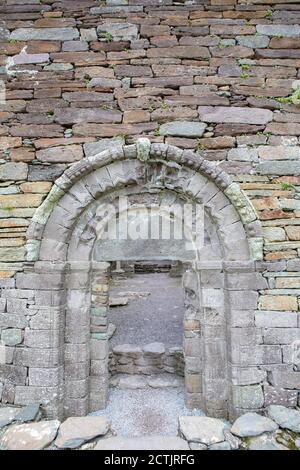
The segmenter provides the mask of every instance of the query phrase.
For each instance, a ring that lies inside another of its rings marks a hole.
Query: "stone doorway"
[[[187,407],[185,380],[184,329],[186,303],[182,275],[186,267],[179,262],[169,261],[138,261],[126,262],[110,262],[109,306],[108,315],[109,358],[108,362],[109,384],[107,401],[105,409],[94,414],[108,416],[117,432],[125,436],[136,436],[163,433],[167,435],[176,435],[178,418],[182,415],[202,415],[201,410],[192,410]]]
[[[187,304],[184,324],[185,338],[184,346],[186,367],[185,380],[188,406],[201,408],[210,416],[234,418],[245,410],[262,409],[264,402],[264,388],[259,370],[265,348],[262,344],[261,333],[253,323],[260,288],[266,288],[256,260],[262,260],[262,246],[261,229],[254,210],[246,196],[224,171],[192,152],[163,144],[152,144],[143,138],[133,145],[116,147],[72,165],[57,181],[46,200],[36,212],[28,232],[27,255],[28,264],[24,273],[17,274],[17,287],[23,289],[35,289],[36,306],[46,312],[51,322],[44,325],[44,332],[26,330],[26,352],[35,364],[30,348],[45,347],[49,361],[38,370],[46,383],[56,384],[51,387],[28,387],[17,392],[29,394],[42,402],[47,416],[84,415],[105,406],[108,386],[108,355],[107,326],[109,262],[113,259],[122,260],[124,247],[121,243],[113,246],[114,254],[112,258],[109,244],[98,244],[97,225],[103,221],[103,211],[112,206],[120,195],[128,198],[131,205],[161,200],[169,204],[175,200],[180,204],[194,200],[203,206],[207,229],[205,243],[191,260],[184,259],[191,264],[184,277]],[[179,247],[168,243],[163,247],[169,250],[170,259],[178,260]],[[249,386],[244,380],[245,369],[253,378]],[[153,244],[146,254],[152,259]],[[145,247],[141,246],[138,252],[145,253]],[[132,247],[136,254],[136,242]]]
[[[111,383],[117,385],[121,377],[121,386],[127,379],[134,389],[134,381],[137,380],[137,387],[157,382],[159,388],[174,386],[183,382],[184,370],[183,345],[184,327],[184,293],[182,287],[182,277],[171,277],[171,262],[132,262],[132,271],[111,270],[111,282],[109,294],[109,329],[113,330],[112,324],[117,329],[109,341],[109,370],[111,378]]]

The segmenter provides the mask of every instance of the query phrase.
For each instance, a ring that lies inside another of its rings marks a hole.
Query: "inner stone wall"
[[[182,348],[178,347],[166,348],[163,343],[151,343],[142,347],[132,344],[116,345],[109,354],[109,371],[112,375],[119,374],[141,374],[146,375],[166,373],[175,374],[182,376],[184,376],[184,361]]]
[[[264,259],[256,263],[266,282],[248,286],[257,293],[241,323],[231,320],[236,327],[249,330],[240,341],[248,352],[242,359],[246,370],[233,376],[233,384],[243,387],[245,398],[254,384],[264,384],[265,394],[260,406],[278,402],[292,407],[299,403],[300,369],[295,348],[299,341],[300,231],[300,204],[298,195],[300,184],[300,109],[295,92],[300,82],[300,5],[298,1],[277,0],[201,0],[174,2],[170,0],[112,0],[102,1],[8,0],[0,6],[0,79],[5,82],[6,99],[0,106],[0,276],[1,294],[0,303],[1,357],[6,359],[0,366],[0,399],[4,403],[24,404],[39,399],[42,386],[44,400],[61,400],[54,386],[62,381],[61,352],[43,332],[52,320],[57,330],[61,327],[64,305],[57,293],[62,289],[62,273],[51,272],[48,277],[52,292],[38,288],[42,275],[34,275],[30,286],[24,278],[26,230],[34,213],[48,194],[55,180],[72,164],[121,143],[132,144],[138,137],[147,136],[151,142],[172,144],[180,148],[196,150],[203,157],[229,173],[251,200],[262,223],[264,239]],[[251,371],[251,343],[253,336],[262,346],[256,350],[255,364],[260,363],[260,373]],[[82,373],[90,366],[82,350]],[[70,383],[70,395],[85,394],[85,389],[75,391]],[[69,359],[74,352],[70,346],[65,353]],[[43,367],[46,363],[51,370],[46,377]],[[69,373],[75,374],[70,360]],[[236,311],[245,307],[236,303]]]

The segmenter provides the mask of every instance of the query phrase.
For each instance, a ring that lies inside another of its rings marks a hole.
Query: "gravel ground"
[[[112,346],[119,344],[130,343],[142,346],[152,342],[161,342],[170,347],[182,345],[183,335],[183,327],[184,305],[183,290],[181,284],[181,278],[172,278],[166,273],[151,273],[147,274],[137,274],[130,278],[114,281],[111,288],[110,293],[113,296],[119,295],[129,291],[134,292],[150,292],[149,296],[145,298],[130,299],[128,306],[110,308],[109,316],[110,321],[115,324],[117,328],[116,332],[110,342]]]
[[[189,415],[201,416],[205,414],[198,410],[189,410],[185,407],[184,400],[184,392],[183,388],[178,388],[174,389],[170,388],[161,390],[148,388],[141,390],[129,390],[111,389],[108,406],[103,410],[92,413],[92,415],[104,415],[108,417],[112,424],[112,429],[117,435],[131,437],[159,434],[160,435],[171,435],[176,436],[178,432],[178,416]]]

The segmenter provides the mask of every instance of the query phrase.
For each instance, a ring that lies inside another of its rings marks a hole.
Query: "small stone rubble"
[[[67,418],[62,424],[57,420],[40,420],[39,405],[32,405],[22,409],[15,407],[6,407],[0,408],[1,429],[0,434],[0,450],[55,450],[72,449],[93,450],[193,450],[300,450],[300,409],[289,409],[279,405],[271,405],[266,411],[266,416],[255,413],[247,413],[241,416],[232,424],[224,420],[202,416],[180,416],[178,422],[178,436],[162,435],[148,435],[129,437],[120,435],[116,436],[107,417],[103,416],[92,416]]]
[[[195,307],[200,313],[185,321],[185,368],[187,400],[201,410],[210,401],[206,414],[212,409],[224,417],[231,408],[237,414],[262,411],[272,405],[299,406],[300,376],[298,350],[300,334],[300,203],[299,198],[300,176],[299,141],[300,131],[299,95],[300,77],[300,0],[89,0],[85,2],[64,0],[9,0],[0,4],[0,84],[5,83],[5,100],[0,93],[0,396],[1,404],[20,406],[39,402],[49,417],[59,417],[61,408],[67,408],[70,415],[84,415],[105,403],[108,386],[108,338],[112,331],[107,332],[105,276],[93,274],[95,292],[87,297],[97,299],[91,306],[83,302],[82,293],[88,278],[72,272],[72,262],[78,254],[92,260],[97,209],[103,200],[113,201],[119,190],[142,205],[145,187],[157,190],[166,197],[175,192],[183,200],[203,202],[212,224],[212,234],[221,234],[220,257],[222,268],[212,276],[200,266],[203,289]],[[298,419],[269,408],[269,417],[280,426],[290,423],[284,434],[298,432]],[[72,313],[84,303],[87,317],[65,314],[65,298]],[[274,442],[257,435],[253,446],[275,446]],[[205,259],[211,260],[218,255],[215,245],[205,251]],[[13,410],[3,417],[3,423],[13,421]],[[207,330],[202,348],[197,333]],[[86,351],[91,351],[91,362],[86,368]],[[124,364],[135,374],[137,364]],[[169,338],[173,331],[161,329]],[[230,265],[225,260],[243,260]],[[219,376],[230,367],[227,377]],[[218,339],[211,348],[211,337]],[[60,354],[64,347],[67,360]],[[215,447],[229,446],[216,442]]]

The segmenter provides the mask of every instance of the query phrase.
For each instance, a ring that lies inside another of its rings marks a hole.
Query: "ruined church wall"
[[[4,403],[23,404],[33,400],[40,386],[45,387],[45,394],[51,396],[51,387],[60,381],[62,370],[58,368],[46,377],[39,372],[47,359],[50,368],[60,362],[59,357],[49,354],[42,332],[47,325],[47,316],[39,306],[43,304],[42,294],[22,283],[25,260],[26,230],[34,213],[48,194],[54,182],[70,165],[117,143],[130,143],[145,135],[153,142],[171,144],[184,149],[196,149],[201,156],[227,171],[250,198],[262,223],[264,238],[264,259],[256,265],[265,278],[264,288],[250,285],[259,300],[240,327],[249,328],[248,338],[258,330],[261,346],[255,359],[263,367],[260,374],[235,377],[236,384],[246,387],[264,383],[270,400],[290,405],[297,403],[300,386],[299,361],[295,355],[295,343],[299,341],[300,233],[300,202],[298,194],[300,183],[300,109],[297,95],[300,61],[300,2],[290,0],[197,0],[183,2],[144,0],[73,1],[7,0],[0,5],[0,79],[5,83],[6,97],[0,108],[0,283],[1,287],[0,310],[1,344],[5,346],[5,364],[0,365],[0,397]],[[53,299],[52,317],[59,327],[61,307]],[[53,283],[59,288],[61,280],[53,278]]]

